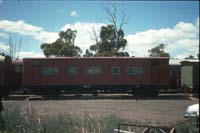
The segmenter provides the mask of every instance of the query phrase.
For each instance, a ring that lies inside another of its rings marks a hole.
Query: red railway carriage
[[[60,92],[61,90],[70,93],[74,92],[81,93],[95,93],[99,92],[110,93],[125,93],[129,92],[134,93],[139,92],[151,94],[149,92],[156,92],[159,88],[169,86],[169,58],[145,58],[123,57],[86,57],[82,58],[74,57],[65,57],[63,58],[27,58],[23,59],[24,66],[23,81],[23,86],[32,90],[39,90],[44,92],[51,91],[56,91]]]

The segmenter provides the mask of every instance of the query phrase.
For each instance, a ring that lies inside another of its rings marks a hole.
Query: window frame
[[[76,75],[78,74],[78,68],[75,66],[69,66],[67,69],[67,74],[69,75],[73,75],[71,76]]]
[[[60,70],[59,71],[59,67],[54,67],[56,66],[51,67],[45,66],[46,67],[42,67],[42,75],[45,76],[54,76],[58,75]]]
[[[95,66],[89,67],[91,66],[86,66],[84,70],[85,70],[85,74],[90,75],[101,75],[102,73],[102,68],[99,66]],[[88,68],[89,69],[93,70],[91,72],[88,72]],[[94,70],[98,70],[96,73]],[[97,68],[98,68],[99,69],[97,69]]]
[[[135,75],[135,70],[134,72],[135,67],[127,67],[127,75]],[[129,73],[129,69],[133,70],[131,71],[133,72]]]
[[[112,67],[112,76],[113,75],[120,75],[121,71],[120,72],[120,67],[116,66]],[[113,71],[114,69],[118,69],[118,73],[116,73]]]
[[[136,68],[136,75],[142,75],[143,73],[143,67],[139,66],[137,67]]]
[[[140,66],[135,67],[137,66],[133,67],[127,67],[127,75],[142,75],[143,73],[143,68],[144,67]],[[128,68],[129,69],[132,68],[132,73],[129,73],[129,72]]]

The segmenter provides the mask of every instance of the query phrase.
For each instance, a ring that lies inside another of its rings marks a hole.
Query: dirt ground
[[[184,111],[186,107],[192,104],[199,103],[199,100],[194,98],[192,99],[188,97],[180,95],[162,95],[156,98],[146,99],[136,99],[131,96],[117,96],[111,95],[113,96],[102,95],[104,96],[61,96],[56,98],[52,97],[45,100],[43,100],[39,97],[32,97],[27,100],[27,96],[13,96],[8,98],[3,101],[4,108],[12,109],[16,107],[20,107],[22,109],[30,109],[30,107],[34,108],[37,112],[41,114],[50,113],[69,113],[81,115],[88,114],[93,117],[99,117],[112,114],[116,115],[122,118],[140,121],[143,122],[145,121],[158,122],[162,125],[171,125],[177,121],[184,120]]]

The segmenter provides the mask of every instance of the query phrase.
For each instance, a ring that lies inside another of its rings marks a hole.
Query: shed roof
[[[170,58],[169,63],[171,65],[181,65],[183,61],[184,62],[199,62],[199,60],[198,59],[194,60],[193,58],[193,60],[189,59],[182,59]]]
[[[181,64],[184,65],[196,65],[197,64],[198,65],[199,64],[199,60],[195,60],[197,61],[182,61]]]

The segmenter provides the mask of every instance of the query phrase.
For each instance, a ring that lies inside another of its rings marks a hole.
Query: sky
[[[39,46],[43,43],[51,43],[58,39],[58,35],[60,31],[64,31],[69,28],[77,31],[75,42],[75,44],[81,48],[84,54],[86,49],[87,49],[96,42],[93,41],[93,28],[98,33],[100,32],[101,26],[110,24],[105,13],[103,10],[103,5],[108,7],[108,3],[111,2],[117,7],[117,23],[119,27],[122,16],[121,12],[123,9],[129,22],[122,27],[124,31],[127,41],[127,45],[124,50],[132,56],[139,57],[148,57],[149,55],[148,50],[162,43],[165,45],[165,51],[169,53],[171,58],[183,59],[191,54],[196,58],[199,51],[199,1],[92,1],[52,0],[53,1],[45,0],[0,0],[0,52],[8,53],[9,47],[8,45],[9,41],[9,35],[14,44],[18,45],[21,38],[21,48],[19,54],[19,58],[30,57],[44,57],[43,53]]]

